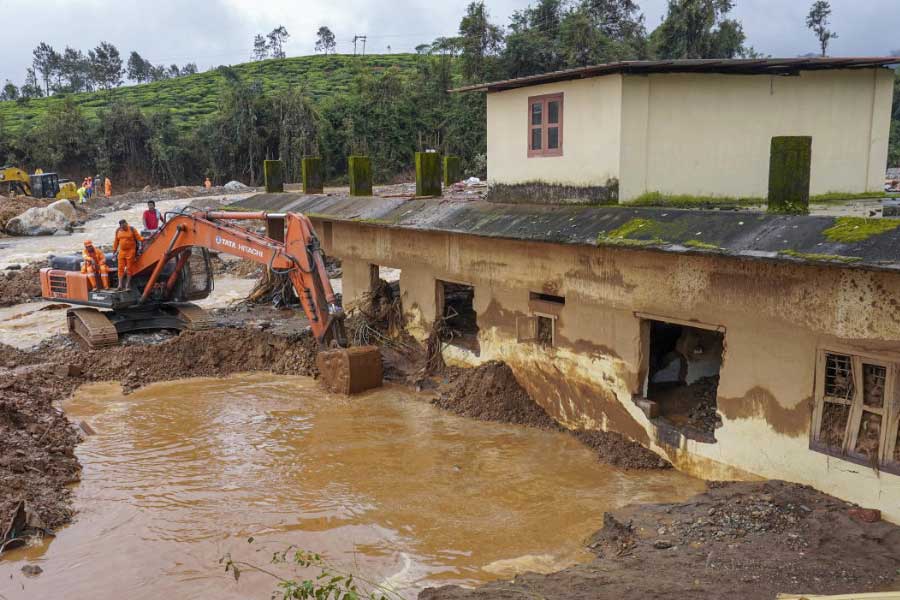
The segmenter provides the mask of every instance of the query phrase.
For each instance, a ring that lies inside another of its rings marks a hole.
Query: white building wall
[[[617,179],[619,175],[622,79],[620,75],[541,85],[487,94],[487,131],[488,177],[490,183],[517,184],[536,181],[583,186],[606,186],[609,179]],[[528,158],[528,97],[561,92],[564,94],[563,113],[563,156]]]

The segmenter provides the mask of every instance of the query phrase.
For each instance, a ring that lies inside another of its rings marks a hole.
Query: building
[[[630,61],[568,70],[456,89],[487,92],[487,170],[493,194],[501,201],[536,200],[606,202],[626,202],[654,193],[671,196],[766,198],[767,192],[770,144],[775,136],[812,136],[811,194],[882,192],[888,148],[894,71],[885,67],[900,62],[897,57],[714,60]]]
[[[881,509],[888,518],[900,522],[900,390],[897,375],[900,364],[900,220],[768,215],[764,213],[586,206],[506,205],[490,202],[281,194],[256,196],[238,203],[247,209],[304,212],[313,219],[327,253],[342,259],[344,306],[363,300],[381,266],[400,269],[401,300],[409,331],[420,340],[426,339],[436,319],[445,318],[457,334],[443,353],[446,362],[470,366],[493,358],[505,361],[534,399],[565,427],[615,430],[667,457],[679,469],[709,479],[775,478],[804,483],[861,505]]]

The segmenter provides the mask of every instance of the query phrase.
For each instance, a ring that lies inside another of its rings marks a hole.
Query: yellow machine
[[[45,173],[39,168],[34,174],[29,175],[21,169],[11,166],[2,166],[0,170],[0,195],[23,195],[38,198],[48,198],[77,200],[77,188],[74,182],[64,179],[60,179],[56,173]]]

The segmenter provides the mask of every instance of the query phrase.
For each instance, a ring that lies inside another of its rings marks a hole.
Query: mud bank
[[[18,269],[9,269],[0,271],[0,307],[11,306],[40,298],[41,292],[39,273],[40,269],[46,266],[47,262],[35,262]]]
[[[851,505],[804,486],[774,481],[759,483],[710,483],[707,491],[684,503],[634,505],[603,515],[604,526],[587,544],[597,557],[591,562],[546,575],[528,573],[508,582],[491,583],[471,591],[452,586],[428,589],[419,594],[419,600],[500,600],[525,598],[618,600],[622,598],[773,599],[778,593],[835,594],[900,589],[900,527],[883,522],[866,522]]]

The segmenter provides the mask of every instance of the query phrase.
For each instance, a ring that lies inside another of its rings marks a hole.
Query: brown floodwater
[[[84,468],[82,481],[75,489],[76,520],[49,542],[6,554],[0,561],[0,598],[132,599],[185,598],[268,598],[276,583],[270,576],[246,571],[236,583],[217,562],[225,553],[284,575],[303,574],[268,564],[272,553],[290,544],[325,555],[329,563],[412,598],[424,587],[452,582],[471,585],[525,571],[551,571],[589,558],[582,542],[602,524],[603,512],[631,502],[679,501],[703,489],[703,483],[674,471],[624,472],[598,463],[592,453],[568,435],[469,420],[434,409],[420,394],[391,386],[350,399],[325,393],[311,379],[245,375],[219,379],[200,379],[156,384],[126,396],[114,384],[84,386],[64,407],[72,420],[86,420],[97,432],[76,449]],[[35,578],[22,575],[22,565],[38,564],[44,572]]]

